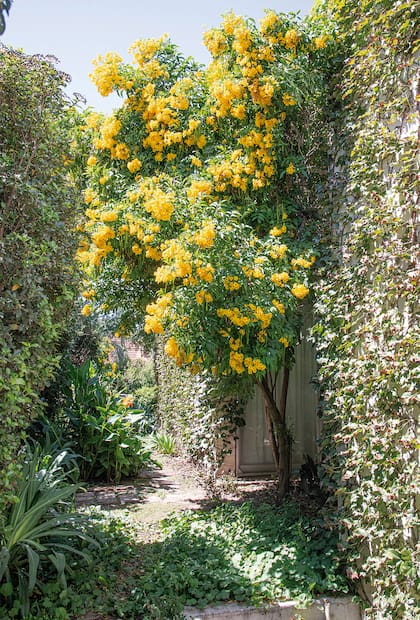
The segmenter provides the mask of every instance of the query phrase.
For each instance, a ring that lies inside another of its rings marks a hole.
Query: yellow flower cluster
[[[303,284],[296,284],[292,287],[291,292],[296,298],[301,299],[305,298],[308,294],[309,293],[309,289]]]
[[[245,274],[247,278],[262,279],[264,279],[264,272],[258,267],[251,267],[243,266],[242,269],[243,273]]]
[[[145,320],[144,331],[147,333],[164,334],[164,328],[160,319],[155,316],[150,315],[146,315]]]
[[[172,293],[168,293],[161,296],[153,303],[147,305],[146,308],[147,315],[145,317],[145,323],[144,330],[148,333],[153,333],[160,334],[164,333],[164,328],[162,322],[172,304]]]
[[[173,358],[178,366],[181,366],[185,364],[190,364],[195,356],[191,352],[188,356],[186,353],[178,344],[174,337],[170,337],[166,343],[165,347],[165,351],[169,356]]]
[[[280,236],[287,232],[287,227],[284,225],[281,227],[280,228],[276,226],[272,228],[269,232],[270,235],[275,236],[275,237]]]
[[[213,186],[212,182],[204,179],[193,179],[189,187],[186,191],[188,198],[190,202],[194,202],[197,197],[209,196],[212,192]]]
[[[229,364],[232,369],[237,373],[240,374],[244,372],[245,370],[243,363],[244,359],[244,355],[242,353],[238,353],[237,351],[232,350],[230,353]]]
[[[107,226],[101,226],[96,232],[92,234],[92,241],[94,245],[98,248],[103,249],[107,246],[107,242],[115,237],[115,232],[111,227]]]
[[[113,222],[117,220],[118,218],[118,214],[116,211],[112,210],[110,211],[105,211],[99,214],[99,218],[98,219],[102,222]]]
[[[232,291],[238,290],[242,287],[241,286],[238,280],[238,276],[226,276],[223,281],[224,288],[227,290]]]
[[[306,269],[311,267],[313,263],[314,262],[306,260],[302,257],[298,257],[297,259],[292,259],[291,262],[292,267],[296,269],[299,267],[302,267]]]
[[[207,265],[201,266],[201,264],[197,267],[196,271],[196,275],[202,280],[208,282],[212,282],[213,279],[214,269],[210,263],[205,264]]]
[[[280,273],[276,273],[272,274],[271,279],[272,282],[276,285],[280,287],[283,287],[285,283],[289,281],[290,277],[288,273],[286,272],[282,272]]]
[[[221,308],[217,309],[217,315],[221,318],[225,317],[232,323],[237,326],[242,327],[250,323],[250,319],[244,315],[240,312],[239,308],[236,307],[232,309],[227,309]]]
[[[81,314],[87,317],[90,316],[92,310],[92,306],[89,304],[85,304],[82,309],[81,312]]]
[[[246,357],[244,360],[244,365],[247,369],[248,370],[248,374],[255,374],[259,371],[264,371],[266,368],[266,366],[260,359],[256,358]]]
[[[227,46],[226,35],[218,29],[214,28],[204,33],[203,38],[203,42],[213,57],[216,58],[224,52]]]
[[[206,222],[203,226],[199,231],[194,234],[194,242],[200,247],[204,249],[209,248],[213,246],[216,234],[216,230],[214,222]]]
[[[172,239],[162,245],[162,257],[166,262],[173,261],[168,265],[164,265],[158,268],[155,272],[155,279],[157,283],[173,282],[177,278],[184,278],[192,273],[191,253],[183,248],[179,241]]]
[[[283,102],[285,106],[293,106],[297,104],[296,99],[289,94],[288,93],[284,93],[282,97]]]
[[[285,313],[285,308],[284,304],[275,299],[273,299],[272,302],[273,306],[277,309],[279,313],[284,315]]]
[[[94,69],[92,73],[89,76],[96,86],[99,93],[103,96],[108,96],[113,91],[114,87],[120,88],[124,88],[126,81],[124,77],[119,72],[122,61],[122,59],[119,55],[109,51],[104,57],[100,56],[93,61]]]
[[[253,313],[256,320],[260,321],[262,329],[266,329],[270,325],[272,317],[272,313],[264,313],[263,309],[260,307],[256,306],[253,304],[248,304],[248,306]]]
[[[283,259],[288,250],[288,248],[285,244],[281,244],[281,245],[276,244],[274,245],[273,245],[270,251],[270,256],[274,259]]]
[[[199,305],[202,305],[204,302],[209,303],[213,301],[213,299],[212,295],[204,290],[202,290],[196,293],[196,300]]]
[[[121,121],[112,115],[105,119],[100,128],[101,138],[94,138],[94,145],[96,149],[102,150],[107,149],[112,150],[116,142],[115,139],[116,136],[119,132],[122,126]]]
[[[258,358],[244,357],[244,355],[232,349],[230,353],[229,362],[230,368],[237,373],[242,374],[247,368],[248,374],[255,374],[259,371],[263,371],[266,369],[266,365]]]
[[[127,163],[127,167],[128,169],[131,173],[135,173],[140,170],[140,169],[142,165],[141,161],[137,158],[135,158]]]
[[[143,208],[149,213],[158,221],[169,221],[174,211],[175,196],[173,192],[165,192],[156,183],[157,179],[155,177],[151,179],[146,179],[141,183],[139,185],[139,192],[138,196],[143,198]]]
[[[140,68],[145,66],[146,63],[151,60],[154,56],[162,47],[167,40],[167,36],[163,34],[163,36],[157,39],[152,38],[146,39],[141,39],[133,43],[129,48],[129,52],[132,53],[136,62]]]

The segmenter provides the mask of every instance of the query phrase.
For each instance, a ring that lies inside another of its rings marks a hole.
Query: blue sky
[[[138,38],[159,37],[166,32],[186,56],[191,55],[200,62],[207,63],[210,57],[202,42],[202,35],[208,28],[220,25],[220,15],[229,11],[259,20],[264,14],[264,9],[269,8],[280,12],[299,11],[302,16],[307,14],[314,0],[142,0],[14,0],[4,34],[0,40],[4,44],[23,49],[27,53],[53,54],[60,61],[58,68],[73,76],[69,91],[81,93],[86,99],[88,105],[107,113],[120,104],[116,95],[104,98],[98,94],[88,75],[92,69],[92,60],[100,54],[115,51],[128,61],[131,57],[126,50]]]

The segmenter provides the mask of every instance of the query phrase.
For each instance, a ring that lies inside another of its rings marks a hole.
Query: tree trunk
[[[281,391],[279,401],[277,404],[275,394],[277,374],[274,381],[271,375],[267,375],[257,384],[262,392],[264,401],[266,418],[269,436],[278,478],[278,492],[281,500],[287,493],[289,486],[291,463],[291,449],[290,440],[288,436],[286,422],[286,409],[290,370],[287,366],[283,366],[283,373]]]

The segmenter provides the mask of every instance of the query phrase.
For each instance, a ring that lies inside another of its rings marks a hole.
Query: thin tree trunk
[[[275,396],[275,382],[270,382],[269,376],[264,377],[258,384],[263,394],[268,431],[278,478],[278,491],[280,499],[285,496],[289,488],[290,470],[290,442],[287,435],[286,416],[286,407],[290,372],[288,367],[284,365],[283,370],[282,383],[279,403],[277,404]]]

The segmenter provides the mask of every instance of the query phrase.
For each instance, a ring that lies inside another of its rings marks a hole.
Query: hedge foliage
[[[188,370],[179,367],[165,355],[163,342],[159,340],[155,352],[155,359],[158,389],[157,417],[162,428],[176,439],[178,449],[196,464],[203,475],[206,482],[211,485],[218,469],[226,456],[231,450],[231,440],[237,428],[243,424],[243,410],[245,403],[240,397],[233,397],[231,386],[198,374],[193,377]]]
[[[73,261],[75,250],[75,223],[78,212],[78,196],[70,180],[65,164],[69,155],[70,131],[76,117],[62,90],[69,79],[54,68],[49,59],[38,56],[30,56],[0,46],[0,226],[0,511],[12,499],[17,470],[16,455],[26,427],[41,407],[40,393],[52,378],[58,360],[55,347],[74,299],[75,272]]]
[[[324,405],[324,435],[325,473],[339,499],[338,519],[343,529],[343,542],[348,556],[350,577],[359,579],[369,604],[368,617],[380,619],[419,618],[416,583],[419,567],[416,528],[416,418],[415,403],[419,369],[417,358],[419,331],[415,316],[418,297],[418,271],[415,263],[416,227],[415,162],[418,120],[415,110],[416,92],[415,70],[418,53],[415,40],[418,21],[415,3],[390,0],[337,2],[328,0],[318,3],[317,19],[328,20],[336,28],[340,51],[344,64],[338,79],[332,84],[331,97],[338,114],[333,122],[335,133],[330,189],[332,200],[332,220],[335,224],[335,256],[325,271],[318,291],[316,309],[319,321],[317,331]]]

